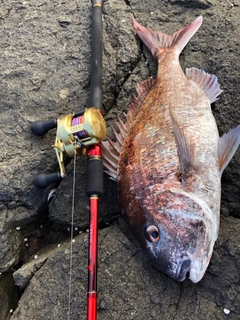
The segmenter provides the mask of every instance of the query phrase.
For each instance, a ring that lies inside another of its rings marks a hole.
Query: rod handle
[[[90,157],[87,162],[87,175],[86,190],[86,194],[89,196],[93,195],[97,195],[99,196],[103,194],[103,164],[101,158],[97,157]]]
[[[91,60],[90,67],[91,65],[90,78],[90,92],[89,107],[94,107],[98,109],[103,110],[102,103],[102,10],[103,0],[92,0],[92,6],[93,4],[92,13],[92,43],[91,56]]]
[[[59,172],[55,172],[53,173],[41,173],[34,176],[33,183],[35,186],[36,187],[40,189],[46,188],[48,186],[52,183],[56,182],[60,182],[62,179],[62,178]]]
[[[57,120],[55,119],[49,119],[51,120],[43,121],[37,121],[32,123],[31,125],[31,129],[34,135],[39,136],[41,136],[45,134],[50,130],[54,128],[57,128]]]

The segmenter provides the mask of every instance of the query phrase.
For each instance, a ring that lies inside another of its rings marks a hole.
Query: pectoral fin
[[[223,136],[219,138],[218,149],[219,168],[219,172],[221,176],[223,172],[234,155],[240,143],[240,125],[235,128],[231,129],[229,132],[224,134]]]
[[[190,140],[188,142],[184,132],[179,126],[177,122],[171,114],[172,119],[173,131],[176,143],[179,161],[181,172],[181,178],[182,182],[186,182],[186,181],[190,176],[198,171],[198,167],[196,161],[194,157],[194,147]]]

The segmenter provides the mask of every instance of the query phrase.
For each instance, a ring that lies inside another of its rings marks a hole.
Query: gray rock
[[[1,180],[0,187],[0,282],[0,319],[7,319],[11,308],[15,308],[16,297],[19,291],[12,286],[12,274],[14,268],[17,284],[25,288],[12,319],[66,319],[68,307],[69,257],[68,243],[56,249],[57,244],[69,237],[69,226],[71,219],[73,162],[67,159],[67,177],[58,185],[39,190],[32,185],[32,178],[36,173],[58,171],[58,166],[52,146],[55,138],[54,130],[42,138],[34,137],[30,130],[30,122],[56,118],[88,105],[89,93],[91,11],[91,0],[77,1],[30,1],[18,2],[10,0],[1,4],[0,15],[1,38],[0,43],[0,94],[1,98],[0,119],[1,148],[0,161]],[[98,309],[99,319],[174,319],[240,319],[239,273],[240,159],[239,150],[222,176],[222,215],[219,239],[216,245],[211,263],[202,281],[195,285],[188,281],[178,284],[153,269],[147,258],[125,227],[119,228],[115,225],[101,230],[99,240]],[[156,62],[134,34],[131,22],[133,16],[145,26],[171,33],[190,22],[200,14],[204,16],[203,25],[184,50],[180,59],[183,68],[194,66],[217,75],[224,92],[212,108],[221,134],[239,124],[239,85],[240,81],[239,60],[240,7],[237,0],[232,3],[213,0],[152,1],[148,2],[133,0],[109,0],[104,2],[103,27],[103,93],[104,115],[107,125],[108,136],[112,136],[111,124],[127,110],[135,84],[145,78],[156,75]],[[71,312],[71,319],[85,319],[87,280],[87,233],[76,237],[73,255],[73,274]],[[77,178],[74,225],[79,231],[88,228],[88,200],[85,195],[85,157],[77,158]],[[101,199],[99,221],[101,229],[120,216],[116,185],[105,177],[104,183],[105,193]],[[41,265],[30,265],[35,253],[45,262]],[[46,257],[40,249],[48,248],[54,242],[54,248]],[[52,198],[48,201],[48,194],[56,188]],[[231,311],[227,316],[224,312],[224,308]]]
[[[240,222],[236,223],[235,218],[224,218],[221,225],[227,229],[227,233],[221,232],[211,264],[203,280],[196,285],[187,280],[182,283],[176,283],[156,270],[152,268],[148,259],[137,244],[130,241],[121,231],[116,224],[99,232],[98,288],[98,319],[159,319],[160,314],[162,319],[225,319],[224,309],[231,310],[228,319],[240,319],[239,300],[239,284],[240,276],[238,271],[240,266],[239,251],[240,236],[236,231],[240,226]],[[68,314],[68,299],[70,255],[70,242],[63,245],[49,255],[45,263],[34,275],[22,296],[18,306],[11,319],[66,319]],[[87,253],[88,233],[76,237],[73,246],[73,261],[71,293],[71,319],[85,319],[86,311],[87,271]]]
[[[13,273],[13,277],[16,285],[17,286],[21,289],[25,289],[32,277],[36,272],[36,271],[40,269],[47,259],[48,255],[44,254],[42,254],[39,258],[38,255],[35,255],[34,260],[24,264],[23,266]],[[55,253],[53,252],[55,251],[51,250],[51,254]]]
[[[0,319],[6,320],[10,319],[11,316],[14,309],[16,308],[19,298],[18,292],[16,292],[15,287],[14,278],[13,280],[12,274],[9,273],[7,276],[1,276],[0,274]]]

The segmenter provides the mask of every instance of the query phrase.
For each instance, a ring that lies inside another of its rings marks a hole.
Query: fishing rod
[[[101,155],[101,146],[100,143],[88,148],[87,175],[87,183],[86,192],[89,197],[89,205],[90,209],[89,220],[89,241],[88,264],[88,285],[87,308],[87,320],[93,320],[97,319],[97,266],[98,232],[98,221],[99,201],[99,197],[103,192],[103,165]],[[98,110],[102,110],[102,12],[103,0],[91,0],[92,4],[92,38],[91,61],[90,99],[90,106],[95,106]]]
[[[87,165],[86,194],[89,199],[89,237],[88,260],[88,282],[87,305],[87,320],[97,320],[97,264],[98,242],[98,226],[99,198],[103,192],[103,168],[101,148],[101,140],[106,136],[106,126],[102,114],[102,12],[103,0],[91,0],[92,6],[92,38],[91,59],[90,92],[89,107],[64,116],[59,119],[52,119],[45,121],[37,121],[31,124],[31,131],[37,136],[42,136],[52,129],[56,128],[56,134],[55,143],[53,147],[56,153],[60,171],[52,173],[41,173],[36,175],[33,180],[34,185],[38,188],[46,188],[52,183],[59,183],[66,175],[66,169],[64,163],[64,154],[66,153],[71,157],[78,155],[87,154]]]

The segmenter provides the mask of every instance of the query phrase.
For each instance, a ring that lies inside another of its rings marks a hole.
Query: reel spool
[[[56,153],[57,159],[59,164],[60,172],[50,173],[42,173],[35,176],[33,180],[34,185],[38,188],[44,188],[54,182],[58,182],[67,175],[63,159],[65,151],[70,157],[73,157],[75,152],[80,155],[84,154],[89,146],[98,144],[106,136],[106,125],[100,110],[90,106],[90,108],[81,110],[73,114],[68,114],[57,120],[53,119],[45,121],[37,121],[31,124],[31,129],[34,135],[41,136],[45,134],[52,129],[57,128],[56,137],[53,147]]]

